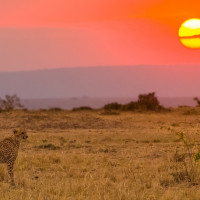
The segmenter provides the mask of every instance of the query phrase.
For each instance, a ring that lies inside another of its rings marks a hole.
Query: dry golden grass
[[[166,200],[171,200],[200,199],[200,181],[193,185],[184,180],[179,182],[176,181],[173,175],[177,171],[173,171],[176,164],[173,160],[176,149],[180,151],[184,151],[182,143],[178,141],[175,132],[184,131],[191,138],[195,138],[200,141],[200,136],[198,139],[200,116],[200,110],[197,108],[193,109],[189,108],[182,108],[164,113],[137,113],[125,112],[118,115],[103,115],[101,111],[81,111],[77,112],[63,111],[17,111],[0,113],[0,140],[12,133],[12,129],[18,127],[26,127],[29,137],[27,141],[22,143],[16,163],[14,168],[16,187],[15,189],[9,188],[7,171],[3,164],[0,165],[0,199],[27,200],[97,200],[155,200],[159,199]]]

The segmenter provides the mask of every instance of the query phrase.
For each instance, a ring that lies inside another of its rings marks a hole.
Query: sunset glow
[[[200,14],[199,10],[200,4],[200,0],[191,0],[191,2],[184,0],[122,0],[94,0],[79,0],[75,1],[71,0],[42,0],[16,0],[11,3],[8,1],[0,1],[0,71],[11,71],[74,67],[113,66],[155,65],[186,64],[200,64],[200,43],[198,35],[200,34]],[[186,19],[196,18],[191,21],[188,21],[182,24]],[[184,47],[195,48],[194,51]]]

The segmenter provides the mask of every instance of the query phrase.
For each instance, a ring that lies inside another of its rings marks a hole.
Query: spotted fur
[[[8,165],[7,166],[8,173],[10,177],[10,181],[11,185],[15,185],[14,179],[13,170],[14,163],[16,159],[18,154],[18,150],[20,145],[20,143],[22,140],[26,140],[28,137],[26,133],[26,131],[18,129],[14,129],[13,132],[14,135],[10,137],[6,138],[2,141],[0,143],[0,163],[4,163]]]

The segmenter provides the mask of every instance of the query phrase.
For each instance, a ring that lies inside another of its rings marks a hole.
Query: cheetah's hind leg
[[[10,185],[13,187],[15,187],[14,177],[13,170],[14,163],[8,163],[7,165],[8,173],[10,177]]]

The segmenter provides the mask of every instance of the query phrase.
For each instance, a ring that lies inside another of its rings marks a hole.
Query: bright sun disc
[[[182,44],[186,47],[196,49],[200,48],[200,19],[190,19],[186,21],[181,25],[181,26],[179,30],[179,37]]]

